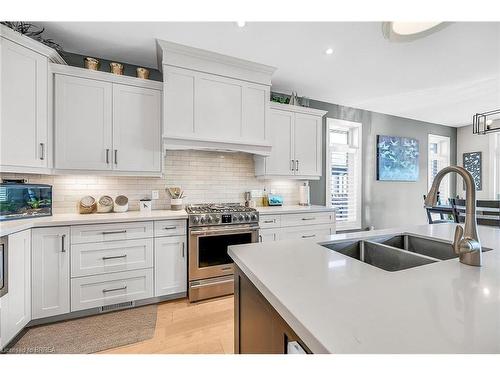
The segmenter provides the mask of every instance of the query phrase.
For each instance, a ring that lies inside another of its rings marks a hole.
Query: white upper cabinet
[[[19,172],[48,173],[51,161],[51,148],[49,122],[49,83],[48,62],[56,60],[60,63],[64,63],[58,54],[50,48],[8,28],[0,24],[1,80],[0,159],[0,172]]]
[[[114,169],[120,171],[138,171],[161,172],[161,152],[160,148],[161,136],[161,92],[157,90],[118,84],[113,84],[113,150]]]
[[[111,170],[112,136],[112,83],[77,77],[62,75],[55,75],[55,111],[54,115],[55,129],[55,168],[60,169],[91,170]]]
[[[128,175],[144,175],[159,176],[161,172],[161,95],[162,83],[123,76],[116,76],[109,73],[90,71],[80,68],[51,65],[54,75],[55,89],[54,115],[55,129],[55,158],[54,169],[62,171],[104,172],[109,174]]]
[[[272,145],[271,154],[267,157],[255,156],[255,162],[256,176],[271,177],[282,177],[306,179],[318,179],[322,173],[322,162],[321,158],[322,142],[322,118],[327,112],[309,108],[272,103],[270,117],[270,137]]]
[[[164,41],[158,41],[161,52],[160,58],[164,76],[164,117],[163,138],[167,149],[220,149],[247,152],[263,155],[268,155],[271,149],[269,126],[269,104],[271,77],[275,68],[211,52]]]

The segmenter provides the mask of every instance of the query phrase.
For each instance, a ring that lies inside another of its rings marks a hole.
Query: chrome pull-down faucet
[[[462,176],[465,183],[466,191],[466,207],[464,227],[457,225],[456,227],[453,245],[454,251],[459,257],[461,263],[473,266],[481,266],[482,258],[482,253],[481,246],[477,230],[476,209],[476,193],[475,184],[472,176],[465,168],[458,166],[448,166],[439,171],[434,180],[430,190],[425,200],[425,207],[434,207],[437,203],[437,195],[440,184],[444,176],[449,173],[454,172]]]

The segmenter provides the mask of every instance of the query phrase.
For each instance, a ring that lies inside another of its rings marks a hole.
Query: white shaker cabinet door
[[[30,272],[31,268],[31,237],[30,230],[26,230],[8,236],[9,255],[8,258],[8,283],[9,291],[2,299],[0,312],[1,340],[0,347],[3,347],[17,335],[31,320],[31,276]]]
[[[280,110],[271,110],[270,116],[271,120],[270,139],[272,144],[272,148],[270,156],[266,158],[266,175],[280,175],[285,176],[293,174],[293,162],[292,143],[294,117],[294,113]]]
[[[192,137],[195,135],[194,114],[194,102],[195,80],[194,72],[188,70],[164,66],[164,79],[166,83],[166,89],[164,92],[164,118],[163,131],[164,135],[173,136],[188,136]]]
[[[295,163],[295,175],[302,176],[312,176],[321,175],[321,133],[322,117],[307,114],[297,113],[295,114],[294,131],[294,153],[296,162]]]
[[[0,165],[6,169],[10,167],[47,167],[48,151],[47,141],[48,135],[48,62],[46,57],[22,46],[0,37],[1,43],[1,78]]]
[[[171,237],[155,238],[155,297],[187,292],[187,247],[185,236]]]
[[[118,171],[139,172],[161,172],[161,91],[119,84],[113,84],[113,169]]]
[[[90,170],[112,170],[112,83],[71,76],[55,74],[55,169]]]
[[[70,232],[69,227],[53,227],[51,228],[38,228],[32,230],[32,318],[37,319],[67,313],[70,311],[70,261],[69,263]]]
[[[268,102],[270,94],[270,90],[268,86],[252,84],[250,83],[242,87],[242,123],[241,136],[244,141],[251,142],[262,142],[269,141],[269,109]]]

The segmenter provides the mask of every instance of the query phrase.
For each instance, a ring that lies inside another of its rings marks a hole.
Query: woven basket
[[[86,196],[82,198],[81,198],[79,202],[78,208],[80,214],[89,214],[95,212],[97,208],[97,203],[95,199],[91,196]]]

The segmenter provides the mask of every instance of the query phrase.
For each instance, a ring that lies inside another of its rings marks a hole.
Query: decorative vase
[[[117,75],[123,75],[123,71],[124,69],[123,64],[121,64],[116,62],[112,62],[108,65],[110,65],[110,72]]]
[[[137,67],[136,70],[136,74],[137,78],[145,79],[149,79],[149,76],[150,72],[148,69],[141,67]]]
[[[100,65],[100,61],[98,59],[90,57],[85,57],[84,60],[84,67],[87,69],[91,70],[95,70],[95,71],[99,70]]]

